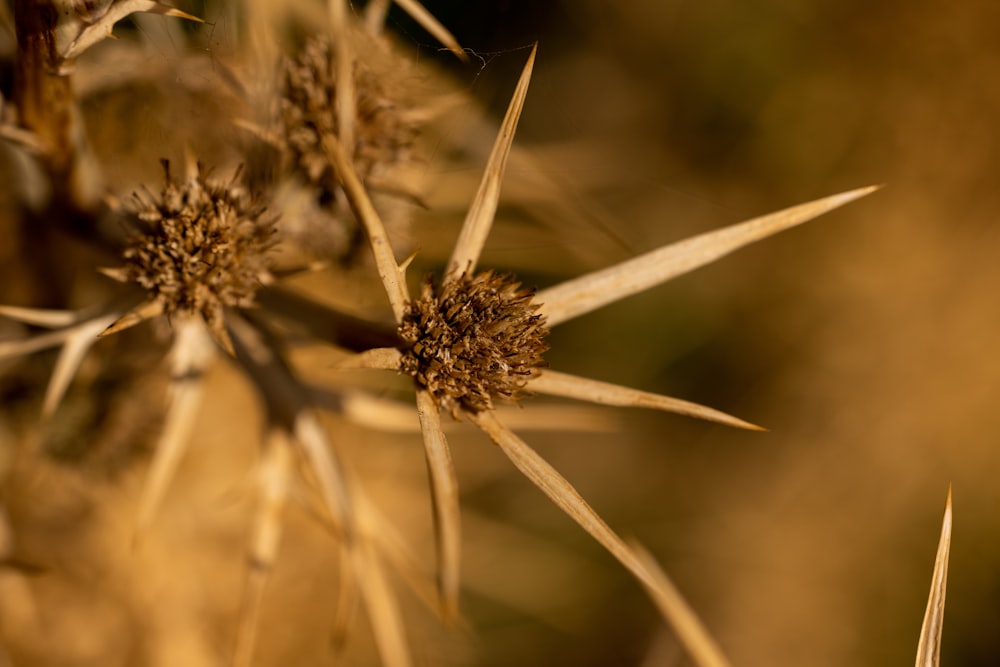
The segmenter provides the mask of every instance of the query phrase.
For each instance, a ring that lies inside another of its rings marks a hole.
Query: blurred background
[[[400,42],[496,117],[503,111],[532,42],[539,41],[538,58],[496,229],[483,260],[542,287],[685,237],[835,192],[881,182],[883,191],[631,299],[562,325],[552,333],[551,367],[701,402],[765,426],[768,433],[745,433],[663,414],[600,410],[613,424],[609,432],[523,431],[524,437],[570,479],[613,528],[649,546],[737,666],[905,664],[914,657],[948,485],[954,486],[955,524],[942,655],[943,665],[995,665],[1000,649],[1000,498],[998,306],[1000,223],[996,118],[1000,117],[1000,8],[987,3],[655,1],[424,2],[470,52],[470,63],[460,65],[398,11],[389,16]],[[81,466],[41,466],[6,490],[10,523],[22,536],[22,557],[43,571],[8,585],[6,596],[32,593],[40,615],[61,633],[58,649],[6,634],[12,665],[217,664],[238,607],[258,425],[245,418],[255,400],[234,372],[222,366],[212,375],[211,400],[154,535],[136,552],[124,538],[142,474],[141,462],[111,476]],[[683,655],[636,583],[511,467],[484,437],[460,426],[451,434],[463,497],[467,628],[445,629],[412,600],[411,630],[419,665],[685,665]],[[328,634],[336,583],[328,555],[333,543],[303,511],[293,511],[265,606],[259,664],[335,664]],[[475,184],[496,123],[469,103],[458,111],[482,124],[447,126],[427,139],[421,168],[429,206],[412,228],[427,269],[448,250]],[[429,564],[432,552],[425,474],[418,435],[384,435],[330,418],[351,459]],[[202,34],[203,48],[223,55],[235,38],[222,22]],[[465,165],[442,157],[455,144],[470,151]],[[351,653],[361,665],[372,660],[362,645]],[[550,403],[536,398],[522,412]]]

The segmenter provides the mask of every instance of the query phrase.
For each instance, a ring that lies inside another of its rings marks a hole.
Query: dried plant
[[[265,30],[278,11],[258,1],[246,3],[248,33],[264,41],[258,54],[224,72],[255,118],[239,113],[219,121],[244,133],[244,144],[232,147],[233,163],[215,166],[229,178],[216,178],[190,145],[184,178],[177,179],[164,155],[143,155],[163,165],[164,183],[144,183],[134,192],[109,192],[81,125],[72,83],[74,67],[127,17],[142,12],[198,21],[197,17],[152,0],[115,0],[100,7],[82,2],[72,20],[59,21],[52,5],[18,0],[13,8],[18,37],[18,87],[0,111],[0,136],[36,168],[44,200],[18,222],[67,231],[88,246],[87,267],[121,283],[101,286],[82,309],[71,285],[56,285],[42,300],[49,308],[3,305],[0,314],[22,326],[18,335],[0,342],[0,359],[12,360],[7,370],[40,380],[13,361],[48,348],[60,347],[42,402],[43,424],[56,421],[76,378],[84,374],[89,352],[100,361],[111,354],[99,341],[119,332],[124,355],[155,349],[168,357],[167,398],[157,409],[162,422],[134,519],[135,541],[145,538],[155,522],[204,403],[206,376],[220,359],[237,370],[263,406],[264,421],[243,595],[231,664],[252,665],[271,569],[277,561],[286,507],[300,486],[311,514],[336,539],[343,609],[334,619],[335,634],[350,634],[352,599],[364,605],[380,658],[387,666],[413,665],[403,612],[387,570],[395,571],[446,621],[460,617],[462,545],[458,480],[441,415],[474,424],[494,442],[521,473],[635,575],[696,665],[727,666],[722,650],[648,551],[618,535],[563,476],[513,430],[500,408],[541,394],[618,407],[637,407],[677,413],[744,429],[763,430],[748,422],[693,402],[552,370],[545,361],[548,329],[672,279],[871,193],[876,187],[857,188],[699,235],[544,289],[531,289],[501,268],[477,268],[499,206],[501,188],[536,57],[532,48],[442,276],[428,276],[415,296],[406,284],[407,261],[396,258],[411,241],[386,221],[394,207],[417,198],[409,184],[394,183],[397,168],[417,154],[418,110],[409,109],[366,58],[373,51],[391,52],[382,34],[389,2],[372,1],[361,16],[351,15],[349,3],[291,3],[286,17],[306,39],[286,39],[277,25]],[[330,366],[391,371],[411,379],[429,476],[437,562],[433,593],[403,538],[343,455],[343,442],[319,416],[325,407],[367,427],[386,419],[365,417],[364,408],[394,415],[400,404],[340,386],[316,388],[289,351],[302,338],[328,346]],[[363,317],[282,285],[282,279],[323,270],[337,271],[370,257],[393,318],[385,322],[378,310]],[[917,665],[937,664],[940,623],[948,551],[944,534]],[[448,31],[415,0],[397,4],[460,58],[465,53]],[[55,245],[41,260],[40,273],[61,262]],[[7,525],[0,525],[0,568],[8,557]],[[301,18],[323,15],[321,28]],[[159,372],[136,364],[135,375]],[[249,91],[266,90],[264,104]]]

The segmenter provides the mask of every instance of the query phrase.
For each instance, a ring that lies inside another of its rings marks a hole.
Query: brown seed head
[[[403,354],[400,370],[413,376],[417,383],[431,392],[443,410],[448,411],[457,419],[462,410],[477,412],[494,408],[493,399],[516,400],[525,395],[526,382],[545,365],[541,355],[548,349],[545,340],[548,330],[532,299],[535,290],[524,289],[510,276],[487,271],[471,277],[467,274],[447,280],[439,288],[430,277],[424,284],[420,298],[408,304],[399,332]]]
[[[322,194],[329,196],[338,186],[335,175],[322,145],[321,137],[328,134],[342,139],[336,110],[337,70],[335,51],[327,38],[313,37],[295,58],[284,60],[280,81],[280,131],[294,169],[305,177],[306,181],[320,188]],[[356,171],[363,179],[406,158],[415,136],[415,127],[403,120],[394,102],[386,93],[377,77],[359,61],[355,61],[353,71],[355,92],[354,145],[348,147],[354,158]]]
[[[227,183],[207,181],[201,174],[182,184],[175,183],[170,175],[168,162],[164,161],[166,183],[158,197],[149,192],[134,197],[133,209],[140,232],[124,250],[125,267],[119,272],[124,280],[137,283],[149,292],[150,300],[161,301],[166,315],[181,312],[201,315],[213,328],[221,325],[223,306],[244,307],[252,305],[255,294],[268,270],[267,251],[271,244],[274,220],[264,217],[264,207],[255,203],[237,183],[238,173]]]

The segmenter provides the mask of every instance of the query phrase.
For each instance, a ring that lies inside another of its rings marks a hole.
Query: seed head
[[[327,38],[313,37],[295,58],[287,59],[282,66],[280,86],[280,130],[295,171],[304,176],[306,181],[320,188],[322,195],[329,196],[338,185],[332,167],[322,146],[322,137],[328,134],[342,138],[336,111],[337,67],[335,52]],[[408,155],[416,130],[402,119],[394,102],[386,93],[377,77],[361,61],[355,61],[353,70],[355,94],[354,143],[350,148],[357,173],[364,179],[386,167],[402,161]]]
[[[268,270],[267,251],[271,245],[274,220],[264,217],[264,207],[254,202],[247,192],[237,184],[239,172],[228,182],[208,181],[200,174],[180,185],[172,180],[168,163],[163,161],[166,184],[158,196],[148,192],[134,195],[133,210],[140,233],[133,238],[123,253],[125,265],[115,276],[124,281],[136,283],[149,292],[149,301],[160,301],[167,316],[177,312],[201,315],[213,330],[220,329],[223,307],[246,307],[252,305],[255,294]]]
[[[408,304],[399,331],[403,354],[400,370],[409,374],[435,397],[442,409],[451,413],[457,420],[462,410],[477,412],[493,409],[493,399],[517,400],[526,394],[525,384],[545,365],[541,355],[549,348],[544,341],[548,333],[543,316],[536,313],[538,306],[531,301],[535,290],[523,289],[511,276],[485,271],[471,278],[467,273],[445,280],[439,288],[430,277],[424,284],[420,298]]]

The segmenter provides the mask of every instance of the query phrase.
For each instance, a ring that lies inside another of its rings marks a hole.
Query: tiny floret
[[[533,302],[534,290],[524,289],[510,276],[487,271],[470,277],[467,273],[446,279],[438,287],[431,277],[424,284],[420,298],[408,304],[399,331],[403,353],[400,370],[409,374],[435,397],[441,407],[457,419],[463,410],[474,412],[493,409],[495,399],[515,401],[526,394],[525,384],[545,366],[542,355],[548,348],[545,339],[548,333],[543,316],[537,313],[538,305]]]

